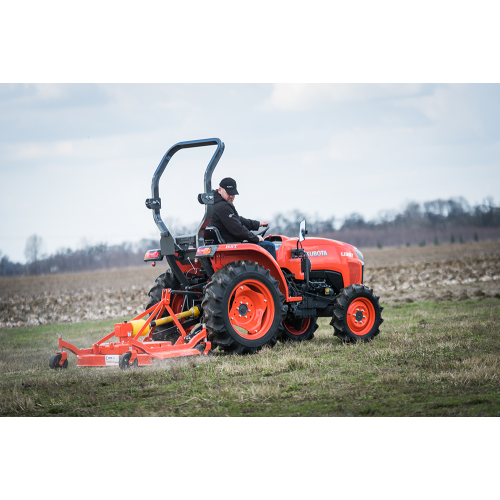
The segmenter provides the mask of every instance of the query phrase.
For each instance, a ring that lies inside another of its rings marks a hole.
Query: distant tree
[[[455,238],[453,233],[452,232],[450,239],[450,243],[453,244],[455,243]]]
[[[38,274],[38,262],[40,258],[43,244],[43,240],[39,235],[33,234],[27,239],[24,253],[28,264],[31,264],[34,269],[34,274]]]
[[[362,215],[357,213],[353,213],[346,218],[341,228],[341,230],[345,230],[360,229],[365,228],[367,225]]]
[[[434,238],[434,244],[435,246],[439,246],[439,242],[437,234]]]
[[[478,234],[476,231],[474,234],[474,241],[477,241],[475,242],[479,241]]]

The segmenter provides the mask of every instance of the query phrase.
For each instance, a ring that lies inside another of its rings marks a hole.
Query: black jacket
[[[250,230],[258,230],[260,225],[259,221],[249,219],[239,216],[234,206],[228,202],[219,194],[217,190],[214,190],[214,201],[213,214],[209,225],[216,227],[219,230],[222,237],[227,243],[247,241],[253,243],[260,242],[257,236],[250,232]]]

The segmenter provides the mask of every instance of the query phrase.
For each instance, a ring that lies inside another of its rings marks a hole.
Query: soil
[[[384,303],[395,304],[428,301],[457,301],[493,297],[500,298],[500,242],[488,242],[428,247],[409,247],[382,249],[368,249],[363,252],[365,259],[365,269],[364,282],[374,290]]]
[[[165,263],[153,268],[146,264],[142,267],[44,276],[30,276],[0,278],[0,328],[7,328],[55,323],[76,323],[84,321],[114,318],[130,318],[142,312],[148,299],[147,294],[157,276],[165,270]],[[410,247],[362,250],[365,258],[364,282],[375,290],[382,303],[395,304],[426,301],[453,301],[500,297],[500,241],[428,247]]]

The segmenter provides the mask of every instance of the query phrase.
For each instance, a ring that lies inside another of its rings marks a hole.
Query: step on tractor
[[[77,366],[119,366],[123,369],[150,364],[153,360],[195,355],[210,355],[214,348],[233,354],[252,354],[265,346],[272,347],[279,341],[299,342],[313,339],[319,317],[330,317],[334,335],[344,342],[370,341],[376,336],[383,321],[378,297],[363,283],[364,261],[362,253],[350,244],[323,238],[307,238],[306,220],[300,222],[297,238],[268,234],[269,226],[257,233],[276,247],[276,260],[261,246],[252,243],[224,241],[216,227],[210,226],[213,207],[212,175],[224,151],[224,143],[218,138],[181,142],[171,147],[163,157],[152,178],[152,197],[145,201],[160,232],[159,248],[147,251],[144,260],[154,265],[165,259],[169,269],[159,275],[149,293],[149,299],[144,312],[129,322],[115,324],[115,330],[88,349],[79,349],[59,338],[60,351],[52,356],[49,365],[53,368],[67,367],[67,350],[77,354]],[[159,190],[160,179],[172,157],[178,150],[206,146],[217,146],[204,174],[204,192],[198,195],[198,200],[206,209],[196,234],[173,236],[160,216],[162,205]],[[115,336],[119,341],[105,343]]]

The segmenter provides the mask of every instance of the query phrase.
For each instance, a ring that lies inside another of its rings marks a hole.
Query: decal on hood
[[[309,257],[322,256],[326,256],[328,255],[326,251],[322,250],[318,251],[308,251],[306,252]]]

